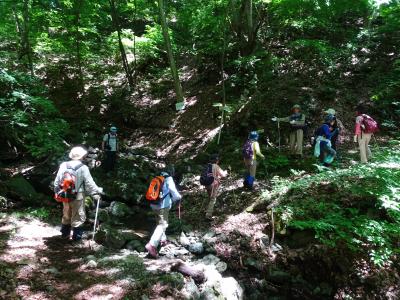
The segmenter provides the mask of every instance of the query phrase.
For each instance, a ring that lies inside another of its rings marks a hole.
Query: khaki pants
[[[298,130],[293,131],[290,133],[289,140],[291,154],[303,155],[303,131],[302,129],[298,129]]]
[[[161,241],[166,241],[166,234],[165,234],[167,227],[168,229],[168,224],[169,208],[165,208],[156,211],[158,220],[158,224],[152,235],[150,240],[150,244],[156,248],[158,247]]]
[[[84,198],[84,194],[80,192],[77,196],[77,199],[71,202],[67,203],[63,203],[63,211],[62,224],[65,225],[70,225],[75,228],[75,227],[79,227],[85,223],[86,219],[85,207]]]
[[[214,183],[211,185],[207,187],[206,187],[210,201],[207,210],[206,215],[207,217],[211,217],[213,213],[214,206],[215,206],[218,194],[219,186],[220,188],[220,183],[218,180],[214,180]]]
[[[251,176],[255,178],[257,166],[257,161],[253,159],[244,159],[244,161],[247,171],[249,174]]]
[[[371,149],[370,151],[369,144],[373,134],[369,133],[362,133],[358,138],[359,147],[361,160],[362,163],[367,163],[369,158],[373,157],[372,156]]]

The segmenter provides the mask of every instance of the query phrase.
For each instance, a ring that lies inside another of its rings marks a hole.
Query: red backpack
[[[73,167],[68,164],[67,165],[67,169],[66,169],[60,182],[59,191],[55,194],[54,199],[58,202],[64,202],[68,203],[74,200],[76,200],[77,193],[79,188],[76,188],[77,172],[83,165],[82,162],[75,167]]]
[[[365,114],[363,114],[362,117],[363,117],[362,124],[363,132],[365,133],[369,133],[373,134],[379,131],[379,127],[377,122],[371,117]]]

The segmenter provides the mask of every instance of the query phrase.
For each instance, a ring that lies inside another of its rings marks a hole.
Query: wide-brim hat
[[[77,147],[72,148],[69,154],[69,158],[73,160],[80,160],[84,158],[87,154],[88,153],[86,149],[82,147],[79,146]]]
[[[117,127],[113,126],[110,128],[110,132],[114,132],[113,133],[117,132]]]
[[[298,104],[296,104],[292,106],[292,110],[297,109],[301,110],[301,106]]]
[[[323,111],[327,114],[335,116],[336,114],[336,113],[335,109],[330,108],[328,109],[325,111]]]

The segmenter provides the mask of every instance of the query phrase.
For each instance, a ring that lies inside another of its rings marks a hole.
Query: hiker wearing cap
[[[76,193],[69,201],[63,202],[63,211],[61,232],[63,238],[69,239],[72,229],[72,239],[76,241],[81,240],[83,231],[82,226],[86,220],[85,205],[84,200],[86,196],[91,196],[98,201],[103,191],[103,189],[97,186],[93,179],[87,166],[82,163],[83,160],[87,154],[87,150],[82,147],[73,147],[69,154],[70,161],[61,163],[54,184],[54,188],[56,195],[60,193],[61,186],[63,185],[63,181],[68,174],[73,174],[74,180],[74,192]]]
[[[117,129],[114,125],[110,128],[110,132],[104,135],[102,143],[102,150],[105,151],[105,155],[104,168],[105,172],[113,171],[116,163],[117,154],[118,148],[118,144]]]
[[[165,233],[168,226],[168,222],[169,212],[173,204],[177,202],[181,201],[182,197],[178,191],[170,171],[163,171],[158,178],[162,178],[162,185],[160,193],[159,198],[155,203],[150,204],[150,206],[157,216],[158,220],[158,224],[153,233],[150,240],[145,247],[149,254],[154,258],[158,258],[158,249],[157,251],[159,245],[163,246],[167,242],[167,238]]]
[[[366,114],[366,109],[362,105],[358,105],[356,109],[356,115],[357,115],[356,119],[354,139],[354,142],[359,144],[360,156],[362,163],[367,163],[372,156],[372,154],[369,145],[371,139],[374,133],[379,132],[378,124],[373,118]]]
[[[221,179],[227,177],[227,171],[222,170],[219,165],[220,159],[218,155],[214,154],[211,158],[205,169],[205,175],[202,174],[203,182],[201,177],[200,182],[204,184],[208,194],[209,200],[209,204],[206,213],[206,218],[211,220],[214,208],[218,194],[218,191],[221,183]]]
[[[257,131],[253,131],[249,134],[248,138],[243,147],[242,153],[247,173],[245,177],[244,184],[245,187],[252,189],[255,179],[257,167],[257,157],[260,157],[261,159],[265,159],[265,157],[262,153],[258,142],[259,138],[259,135]]]
[[[295,104],[292,108],[292,113],[290,116],[281,118],[274,117],[271,121],[285,122],[289,123],[291,130],[289,138],[291,155],[303,156],[303,145],[304,131],[306,124],[305,122],[306,118],[304,114],[302,114],[300,105]]]
[[[325,111],[324,112],[324,118],[325,118],[330,115],[332,116],[334,121],[331,127],[331,131],[335,133],[331,136],[330,142],[331,140],[332,147],[336,152],[337,150],[337,146],[338,140],[340,143],[340,136],[344,134],[345,130],[345,128],[342,122],[337,118],[335,109],[331,108],[330,108]]]
[[[332,163],[336,156],[336,151],[332,148],[331,138],[336,135],[339,130],[338,128],[334,129],[333,130],[333,126],[335,122],[335,118],[333,114],[328,114],[325,118],[323,125],[316,130],[316,137],[314,151],[314,156],[319,157],[320,161],[324,166],[328,166]]]

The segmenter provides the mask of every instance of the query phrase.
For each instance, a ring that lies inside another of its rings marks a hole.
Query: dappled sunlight
[[[120,280],[113,283],[103,283],[95,284],[86,289],[85,289],[73,296],[73,299],[80,300],[85,300],[89,299],[96,300],[113,300],[124,299],[127,289],[131,283],[126,280]]]

